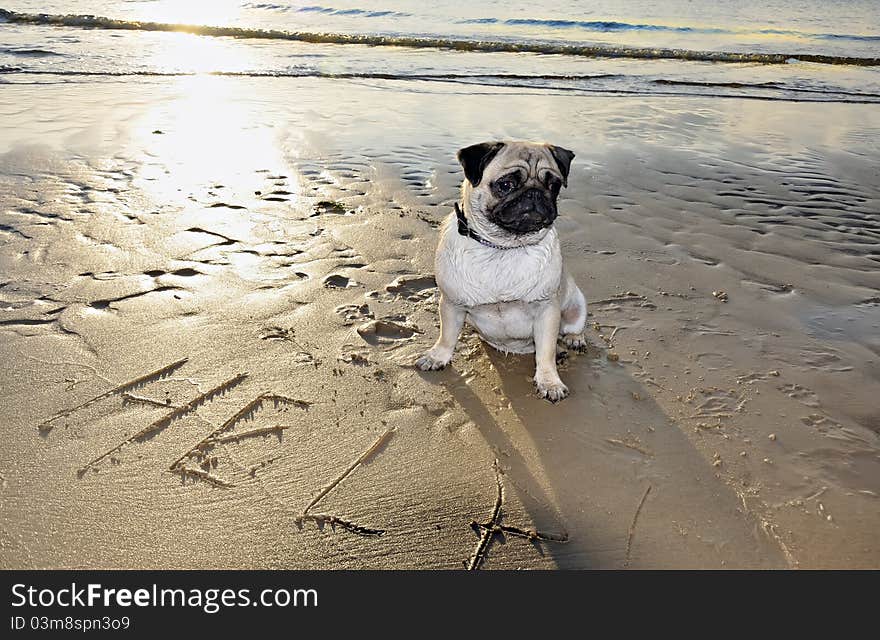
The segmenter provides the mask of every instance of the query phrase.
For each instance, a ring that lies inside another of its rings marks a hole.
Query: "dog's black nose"
[[[533,188],[526,191],[525,196],[532,201],[537,203],[546,200],[545,194],[541,190]]]
[[[531,203],[533,212],[537,214],[543,222],[548,223],[553,222],[557,216],[556,207],[550,198],[548,198],[546,193],[540,189],[532,188],[527,191],[524,195],[527,200]]]

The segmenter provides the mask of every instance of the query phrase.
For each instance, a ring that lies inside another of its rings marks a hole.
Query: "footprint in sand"
[[[806,425],[817,430],[822,433],[826,432],[830,429],[836,429],[841,427],[840,423],[837,422],[828,417],[821,414],[811,414],[808,416],[802,417],[801,421]]]
[[[805,363],[811,368],[830,371],[850,371],[853,367],[842,364],[842,360],[835,352],[816,349],[803,350],[801,354]]]
[[[323,285],[325,288],[342,289],[350,288],[360,286],[357,282],[347,277],[340,274],[333,274],[324,278]]]
[[[794,289],[793,285],[788,283],[784,283],[762,280],[747,280],[749,279],[741,281],[743,285],[766,292],[778,295],[786,295],[792,293]]]
[[[753,372],[736,377],[737,384],[742,384],[751,385],[758,381],[765,380],[771,377],[779,377],[781,373],[777,370],[773,370],[765,373],[757,372]]]
[[[420,302],[432,299],[436,292],[437,285],[433,275],[403,275],[384,287],[384,292],[372,291],[368,293],[367,297],[384,301],[389,301],[401,298],[411,302]]]
[[[404,298],[411,301],[419,301],[427,299],[433,296],[437,286],[436,281],[433,275],[420,275],[418,276],[400,276],[393,282],[385,287],[387,293]]]
[[[335,311],[342,319],[345,326],[366,320],[374,319],[374,315],[370,310],[367,304],[357,305],[353,304],[338,306]]]
[[[686,332],[691,332],[699,336],[736,336],[734,332],[720,328],[716,325],[709,323],[693,324],[686,322],[682,329]],[[592,304],[595,308],[595,303]]]
[[[314,212],[310,217],[329,214],[334,215],[345,215],[347,211],[346,207],[341,203],[332,201],[319,201],[314,207]]]
[[[293,340],[295,335],[295,330],[292,328],[284,328],[276,326],[272,326],[270,327],[266,327],[260,330],[259,337],[263,340]]]
[[[800,419],[807,426],[832,439],[860,445],[861,446],[869,446],[872,450],[876,451],[876,440],[870,441],[861,435],[823,414],[811,414]]]
[[[729,357],[723,354],[707,352],[708,353],[701,353],[696,356],[698,362],[710,371],[725,370],[730,368],[733,363]]]
[[[357,327],[357,333],[368,343],[375,346],[382,344],[392,344],[410,339],[416,334],[421,332],[416,326],[411,324],[404,319],[394,316],[369,321]]]
[[[834,350],[811,347],[806,347],[795,353],[785,353],[779,357],[780,360],[799,367],[803,369],[809,369],[830,372],[840,372],[851,371],[853,367],[844,363],[841,357]]]
[[[363,367],[373,365],[373,361],[369,357],[369,353],[352,345],[343,345],[343,346],[341,351],[336,360],[356,366]]]
[[[798,384],[787,384],[777,388],[790,397],[809,407],[820,407],[819,397],[811,390]]]
[[[698,392],[705,398],[702,403],[698,405],[697,410],[693,417],[700,417],[704,418],[717,417],[731,417],[735,412],[740,412],[747,401],[734,391],[729,391],[716,388],[710,389],[702,389]]]

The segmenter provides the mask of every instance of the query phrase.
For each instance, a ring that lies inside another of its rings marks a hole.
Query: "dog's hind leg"
[[[583,294],[574,281],[570,274],[566,273],[562,292],[561,317],[559,333],[561,341],[566,347],[581,351],[587,348],[587,343],[584,337],[584,330],[587,318],[587,303]]]

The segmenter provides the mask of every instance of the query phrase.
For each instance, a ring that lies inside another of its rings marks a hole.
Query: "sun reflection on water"
[[[167,33],[161,51],[152,55],[148,60],[150,68],[157,69],[167,73],[209,73],[219,71],[226,73],[239,73],[253,70],[255,62],[252,47],[236,46],[238,42],[229,38],[218,38],[182,33]]]
[[[265,180],[260,171],[275,171],[287,165],[277,142],[277,135],[270,123],[261,120],[252,96],[240,96],[242,84],[226,82],[224,78],[197,75],[178,78],[175,98],[158,105],[145,117],[143,135],[148,137],[145,143],[151,156],[169,169],[166,188],[194,191],[219,184],[241,196],[254,193]]]
[[[265,261],[256,256],[262,244],[287,241],[287,223],[298,219],[302,203],[302,187],[297,173],[291,170],[280,144],[280,131],[271,118],[267,118],[257,94],[264,85],[209,75],[194,75],[175,79],[174,91],[146,114],[138,127],[138,135],[146,156],[142,168],[142,186],[155,205],[174,213],[169,220],[177,232],[174,236],[179,256],[226,266],[241,279],[263,281],[267,278]],[[283,198],[277,195],[281,181],[284,185]]]

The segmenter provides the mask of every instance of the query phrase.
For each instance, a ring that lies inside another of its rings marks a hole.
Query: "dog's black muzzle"
[[[555,200],[547,191],[536,188],[529,188],[509,199],[498,204],[488,215],[490,221],[505,230],[518,235],[534,232],[552,225],[558,215]]]

